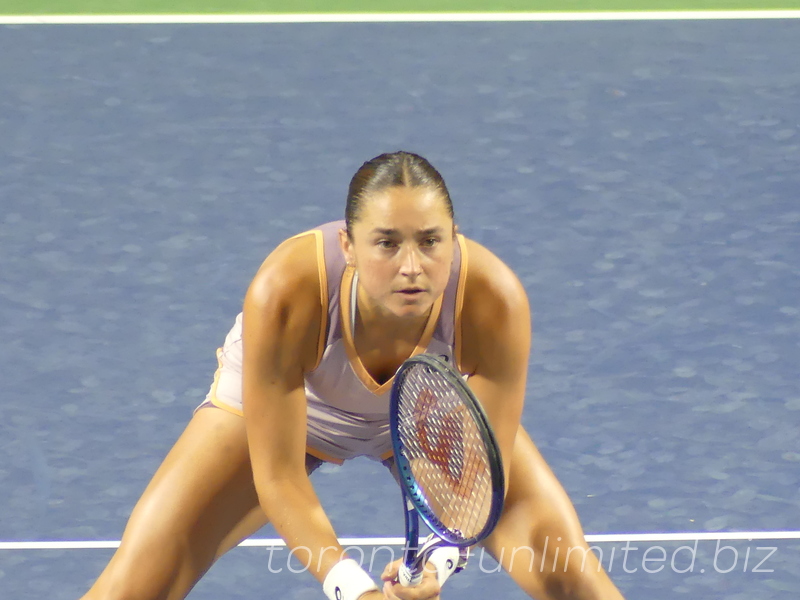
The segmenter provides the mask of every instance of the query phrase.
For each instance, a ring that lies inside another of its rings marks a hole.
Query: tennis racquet
[[[440,582],[465,565],[467,548],[486,538],[496,525],[502,510],[504,491],[504,475],[499,448],[482,407],[457,370],[441,358],[430,354],[420,354],[407,359],[397,371],[391,392],[390,409],[391,438],[405,506],[406,543],[398,580],[403,585],[418,585],[427,561],[436,548],[449,548],[449,552],[435,553],[446,557],[444,571],[436,564]],[[435,534],[419,544],[419,516]]]

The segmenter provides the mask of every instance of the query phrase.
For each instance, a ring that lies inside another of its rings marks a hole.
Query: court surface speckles
[[[800,25],[797,21],[677,22],[618,23],[29,26],[0,28],[0,332],[1,445],[5,459],[0,471],[0,540],[118,540],[131,506],[211,383],[216,349],[233,321],[250,278],[265,255],[284,237],[341,215],[348,178],[362,161],[386,150],[408,149],[428,156],[449,181],[461,230],[494,250],[516,270],[531,296],[535,333],[524,422],[571,495],[588,533],[760,531],[797,530],[800,396],[797,374],[800,333],[800,135],[796,116],[800,113]],[[629,598],[795,598],[800,587],[798,540],[700,543],[691,571],[680,542],[647,542],[610,564],[611,545],[604,545],[606,566]],[[381,466],[357,460],[342,468],[324,467],[313,480],[342,536],[401,536],[399,494]],[[0,588],[8,598],[75,599],[108,560],[109,550],[0,550]],[[276,550],[269,572],[265,548],[239,548],[218,563],[191,598],[322,597],[308,574],[292,575]],[[447,584],[465,598],[524,596],[486,560]],[[644,563],[645,549],[661,546],[665,561]]]

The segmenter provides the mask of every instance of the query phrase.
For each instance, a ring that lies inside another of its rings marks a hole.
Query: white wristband
[[[379,589],[368,573],[353,559],[344,559],[336,564],[327,574],[323,583],[323,591],[329,600],[357,600],[363,593]]]
[[[436,569],[438,582],[440,586],[454,573],[459,566],[460,560],[460,555],[458,547],[448,546],[440,546],[435,549],[428,558],[428,563],[433,565]]]

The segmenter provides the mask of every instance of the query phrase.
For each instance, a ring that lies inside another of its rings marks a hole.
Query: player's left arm
[[[484,407],[500,446],[507,483],[514,443],[523,410],[531,337],[531,318],[529,302],[524,287],[511,269],[487,249],[468,239],[468,263],[461,320],[461,350],[458,356],[461,370],[470,374],[468,383]]]
[[[486,411],[501,447],[508,490],[504,516],[485,546],[502,564],[520,586],[533,597],[542,600],[624,600],[585,542],[578,517],[566,493],[526,433],[519,427],[524,400],[531,334],[530,311],[525,290],[512,271],[488,250],[473,242],[469,246],[469,268],[462,314],[462,342],[460,367],[470,374],[469,384]],[[548,567],[543,569],[526,569],[528,553],[521,553],[520,565],[515,562],[515,548],[531,547]],[[512,453],[517,460],[514,469],[515,480],[509,488]]]

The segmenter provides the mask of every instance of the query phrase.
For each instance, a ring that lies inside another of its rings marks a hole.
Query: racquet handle
[[[403,563],[401,563],[398,574],[398,581],[402,586],[409,587],[413,587],[417,585],[421,582],[423,575],[423,570],[420,569],[419,573],[414,574],[413,570]]]
[[[465,565],[465,560],[461,555],[459,548],[452,546],[443,546],[435,547],[427,556],[427,563],[433,566],[436,570],[438,583],[441,587],[452,574]],[[403,563],[401,563],[398,573],[398,581],[401,585],[413,587],[417,585],[421,582],[424,569],[420,568],[418,573],[415,574],[414,570]]]
[[[453,546],[440,546],[435,549],[428,558],[428,563],[433,565],[436,569],[438,582],[441,587],[445,582],[456,570],[459,566],[460,558],[460,553],[458,548]]]

